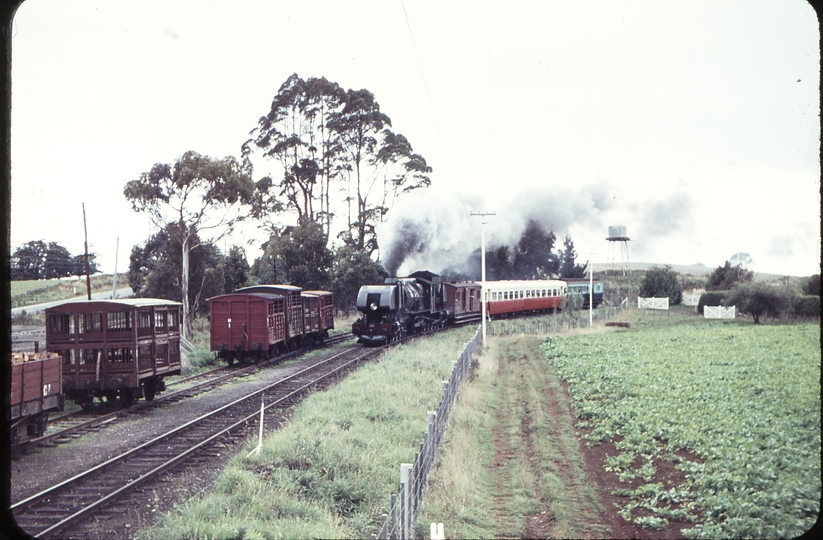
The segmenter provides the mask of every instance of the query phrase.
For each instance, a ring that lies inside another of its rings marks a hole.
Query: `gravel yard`
[[[129,414],[114,424],[83,436],[74,441],[49,448],[39,448],[12,461],[10,467],[10,489],[12,503],[24,499],[152,438],[166,431],[301,369],[308,361],[304,360],[299,362],[267,369],[197,396],[151,409]],[[89,525],[88,538],[132,538],[139,529],[150,525],[156,513],[166,511],[201,491],[208,488],[227,457],[233,455],[243,444],[238,443],[211,450],[204,456],[198,458],[196,467],[187,467],[182,475],[169,475],[138,489],[127,508],[115,508]],[[284,416],[279,422],[288,421]]]

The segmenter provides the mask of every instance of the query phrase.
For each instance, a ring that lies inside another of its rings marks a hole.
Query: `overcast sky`
[[[104,271],[113,272],[118,238],[117,270],[126,271],[130,249],[154,232],[147,216],[134,213],[123,195],[124,185],[158,162],[171,163],[189,149],[218,158],[240,155],[240,147],[288,75],[324,77],[346,88],[371,90],[394,126],[432,166],[432,187],[422,196],[402,198],[379,231],[382,244],[397,236],[399,225],[423,218],[428,229],[403,271],[436,267],[459,246],[480,246],[479,219],[468,217],[471,211],[495,211],[486,228],[488,242],[514,242],[526,220],[533,217],[562,236],[569,232],[583,260],[608,261],[608,225],[627,226],[630,261],[718,266],[738,251],[750,253],[758,272],[804,275],[820,272],[819,58],[817,13],[803,0],[687,1],[346,0],[338,1],[26,0],[14,18],[12,45],[12,250],[31,240],[57,241],[74,254],[83,253],[83,202],[86,208],[89,241]],[[248,229],[228,243],[263,240]],[[260,252],[247,248],[250,264]],[[257,166],[255,180],[270,172]]]

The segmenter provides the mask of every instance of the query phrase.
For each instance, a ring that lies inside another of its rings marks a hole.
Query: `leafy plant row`
[[[821,489],[820,464],[820,360],[819,325],[805,325],[761,327],[711,323],[699,323],[643,331],[561,337],[547,341],[542,349],[569,385],[580,426],[590,428],[589,443],[614,442],[621,454],[609,458],[605,466],[628,485],[615,493],[626,497],[621,512],[625,518],[647,527],[664,529],[670,519],[696,521],[695,527],[682,531],[688,538],[739,537],[794,537],[808,530],[818,518]],[[666,490],[654,478],[656,459],[675,461],[687,477],[679,488]],[[674,453],[682,449],[699,457],[696,461],[681,460]],[[640,477],[644,483],[632,490],[628,483]]]

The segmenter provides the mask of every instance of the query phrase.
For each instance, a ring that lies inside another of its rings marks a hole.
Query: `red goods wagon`
[[[332,292],[319,290],[304,291],[304,293],[318,297],[318,305],[320,321],[319,326],[324,338],[328,336],[329,330],[334,329],[334,296]]]
[[[231,293],[208,299],[210,307],[210,349],[217,352],[219,357],[227,361],[230,366],[236,360],[251,359],[255,362],[275,355],[285,349],[286,337],[286,315],[285,298],[281,295],[257,293]]]
[[[481,285],[474,282],[460,282],[456,283],[444,282],[445,307],[449,312],[449,319],[456,322],[479,317],[481,312]]]
[[[487,311],[490,316],[539,311],[554,309],[560,309],[565,306],[566,290],[566,282],[557,280],[534,280],[532,281],[495,281],[486,283],[486,299]]]
[[[65,398],[62,392],[62,360],[59,355],[52,353],[36,353],[32,354],[18,353],[11,356],[11,388],[10,396],[11,444],[16,444],[42,435],[45,431],[48,411],[64,411]]]
[[[304,335],[303,306],[301,295],[302,288],[296,286],[275,284],[266,284],[237,289],[233,294],[238,293],[257,293],[279,295],[283,296],[285,304],[286,323],[286,334],[285,338],[287,347],[294,348],[302,344]]]
[[[123,405],[128,407],[140,396],[151,401],[157,392],[165,390],[164,377],[181,374],[180,343],[181,303],[160,299],[124,299],[118,300],[68,302],[46,309],[46,349],[59,354],[63,360],[63,390],[67,397],[84,406],[91,405],[95,397],[112,401],[119,396]]]

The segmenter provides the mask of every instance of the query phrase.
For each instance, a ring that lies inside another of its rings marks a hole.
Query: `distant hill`
[[[687,265],[680,265],[672,264],[671,266],[674,271],[682,274],[701,275],[709,275],[715,268],[701,264]],[[647,270],[655,266],[662,267],[667,263],[635,262],[626,264],[630,270]],[[611,269],[613,266],[611,263],[593,263],[593,267],[594,271],[601,271]],[[620,270],[621,265],[617,263],[613,267]]]

